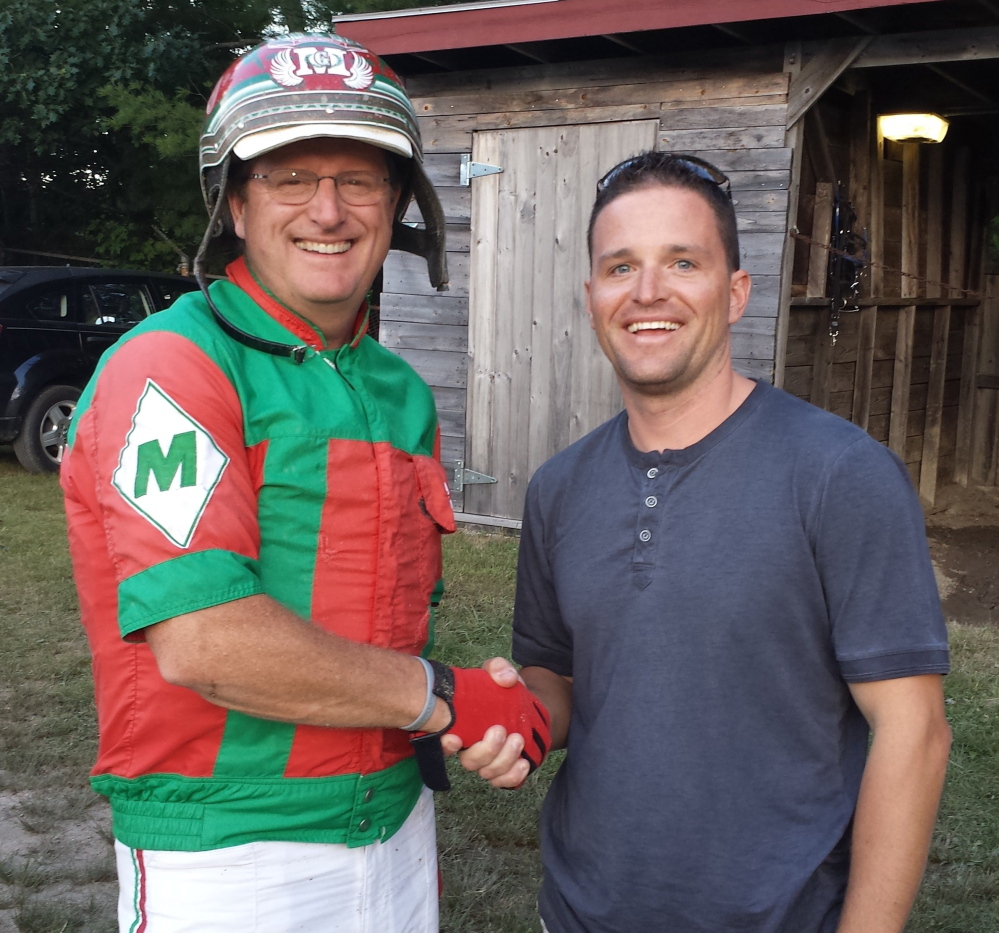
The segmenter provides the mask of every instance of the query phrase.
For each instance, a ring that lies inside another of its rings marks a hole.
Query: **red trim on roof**
[[[750,0],[560,0],[550,3],[453,11],[444,6],[434,13],[402,11],[397,16],[335,22],[337,32],[360,42],[381,55],[421,52],[662,29],[841,12],[934,0]]]

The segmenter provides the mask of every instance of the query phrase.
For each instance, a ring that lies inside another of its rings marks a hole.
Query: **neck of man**
[[[641,391],[635,387],[621,384],[631,440],[639,451],[645,452],[683,449],[697,443],[713,431],[738,409],[755,387],[755,383],[734,370],[727,356],[693,383],[672,390],[668,387],[657,387],[657,391]]]

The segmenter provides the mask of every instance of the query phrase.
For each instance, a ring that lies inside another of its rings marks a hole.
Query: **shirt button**
[[[361,832],[365,832],[369,830],[372,824],[370,819],[362,819],[358,825],[358,830]]]
[[[648,496],[645,501],[646,506],[650,508],[654,508],[658,503],[657,497],[653,496]]]
[[[371,801],[374,795],[374,789],[370,788],[365,791],[363,796],[363,800],[366,804]]]
[[[651,479],[657,477],[659,470],[655,467],[651,467],[647,472],[647,476]]]
[[[652,536],[649,530],[645,529],[640,532],[639,539],[643,542],[649,542]]]

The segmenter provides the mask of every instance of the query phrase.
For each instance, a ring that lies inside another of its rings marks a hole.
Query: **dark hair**
[[[734,272],[741,266],[736,219],[727,177],[713,165],[696,157],[666,152],[647,151],[623,161],[606,173],[597,185],[597,194],[591,211],[587,233],[588,252],[592,260],[593,232],[596,221],[603,209],[620,196],[642,188],[658,185],[693,191],[703,197],[714,213],[730,271]]]

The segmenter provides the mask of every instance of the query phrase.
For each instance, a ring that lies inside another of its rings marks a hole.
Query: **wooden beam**
[[[982,311],[977,308],[964,317],[963,343],[954,473],[954,481],[963,486],[968,485],[970,475],[977,402],[976,380]],[[961,295],[966,281],[966,261],[968,176],[971,150],[966,146],[958,149],[954,157],[951,172],[953,182],[950,206],[950,247],[947,278],[952,296]]]
[[[780,265],[778,307],[775,336],[773,382],[778,388],[783,387],[785,375],[785,364],[790,314],[792,277],[795,249],[795,242],[788,233],[796,224],[798,209],[800,183],[804,150],[803,125],[800,121],[786,133],[785,147],[791,155],[789,189],[783,229],[784,239]],[[801,61],[800,43],[792,42],[785,47],[784,72],[792,79],[800,69]]]
[[[864,88],[857,91],[851,110],[850,197],[861,227],[866,229],[870,238],[873,227],[871,196],[872,163],[878,158],[874,150],[876,142],[873,124],[870,89]],[[877,316],[876,306],[862,308],[859,315],[857,362],[855,368],[851,420],[866,431],[870,417],[871,387]],[[861,277],[861,295],[870,296],[870,274]]]
[[[919,495],[925,505],[934,505],[939,469],[939,459],[951,310],[949,306],[945,305],[933,310],[933,330],[930,354],[930,369],[919,479]],[[927,153],[926,262],[926,294],[928,298],[941,296],[942,289],[939,283],[942,277],[943,261],[943,234],[944,214],[943,201],[944,179],[943,149],[939,146],[931,146]]]
[[[957,61],[989,60],[999,58],[999,27],[976,27],[966,29],[936,30],[914,33],[888,35],[876,37],[870,44],[852,63],[852,68],[884,67]]]
[[[901,457],[905,457],[912,369],[914,328],[916,308],[911,305],[899,309],[894,366],[889,433],[889,447]],[[903,144],[902,254],[902,273],[918,274],[919,220],[919,148],[917,144]],[[918,296],[918,281],[903,274],[901,281],[902,298]]]
[[[816,187],[811,238],[813,242],[810,247],[807,286],[807,297],[825,297],[828,277],[829,256],[828,247],[831,240],[835,185],[827,182],[817,182]],[[809,402],[821,408],[828,408],[833,351],[832,343],[829,331],[831,316],[828,304],[820,314],[814,349],[812,383]]]
[[[789,90],[787,127],[794,125],[836,80],[875,39],[870,36],[831,39],[812,46],[813,56],[801,66],[801,70],[792,76]]]

